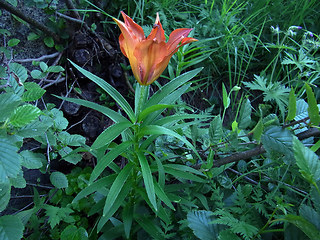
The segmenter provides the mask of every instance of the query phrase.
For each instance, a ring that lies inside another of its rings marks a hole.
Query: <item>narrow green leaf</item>
[[[230,99],[229,97],[225,86],[223,82],[222,84],[222,88],[223,98],[223,104],[225,109],[227,109],[229,107],[230,103]]]
[[[16,216],[11,215],[7,215],[5,216],[1,216],[0,219],[0,236],[1,240],[18,240],[23,238],[23,233],[24,227],[20,219]]]
[[[198,74],[203,68],[198,68],[183,74],[170,81],[156,92],[149,100],[145,107],[147,108],[148,107],[158,104],[167,96],[173,92],[178,88],[190,80]]]
[[[139,152],[137,153],[141,168],[143,180],[144,180],[145,188],[149,199],[152,205],[157,212],[157,206],[156,202],[154,184],[153,179],[149,164],[145,156],[142,152]]]
[[[316,182],[320,180],[320,162],[317,155],[311,150],[303,145],[297,138],[294,138],[293,141],[294,156],[296,160],[296,164],[297,164],[302,175],[309,183],[315,185],[316,187]]]
[[[79,192],[72,202],[74,203],[89,195],[102,189],[108,187],[113,183],[116,177],[116,174],[113,174],[102,178],[91,184],[90,184],[85,188]]]
[[[177,178],[182,178],[184,179],[193,181],[198,182],[205,182],[207,181],[191,173],[182,171],[169,167],[165,165],[164,166],[165,172],[172,175],[173,176]]]
[[[312,90],[310,86],[306,83],[305,86],[306,91],[307,95],[308,107],[308,112],[310,119],[311,123],[316,126],[318,126],[320,122],[319,108],[318,107],[316,99]]]
[[[128,202],[124,207],[122,213],[123,224],[126,238],[128,239],[130,238],[130,234],[133,220],[133,215],[134,209],[131,202]]]
[[[161,104],[156,104],[158,105],[151,106],[147,108],[146,108],[139,114],[138,118],[138,122],[142,121],[143,120],[151,113],[159,110],[163,110],[167,108],[172,108],[178,105]]]
[[[131,141],[127,141],[120,144],[112,149],[105,155],[100,159],[99,158],[98,162],[91,175],[90,178],[89,182],[92,183],[105,169],[112,161],[126,150],[132,145],[132,142]]]
[[[127,121],[126,122],[122,122],[116,123],[109,127],[100,134],[94,142],[91,147],[93,149],[97,149],[107,145],[116,138],[124,131],[130,127],[133,124]]]
[[[68,180],[67,178],[63,173],[59,172],[52,172],[50,176],[50,180],[52,184],[53,185],[57,188],[67,188],[68,186]]]
[[[175,210],[175,209],[167,195],[165,193],[163,189],[161,188],[159,183],[155,182],[154,181],[155,192],[156,194],[162,202],[164,202],[167,206],[173,210]]]
[[[253,137],[256,141],[260,141],[264,128],[264,127],[262,119],[260,119],[254,128],[251,132],[253,133]]]
[[[198,157],[200,160],[201,158],[199,154],[193,145],[187,140],[180,135],[173,131],[167,128],[161,126],[153,125],[149,125],[142,128],[139,133],[138,136],[141,137],[148,135],[170,135],[177,138],[178,139],[185,143],[190,149],[194,151],[194,152]]]
[[[42,111],[38,108],[30,104],[26,104],[26,105],[21,106],[16,109],[13,114],[10,118],[10,124],[16,127],[21,127],[26,125],[39,116],[40,116],[41,112]]]
[[[100,231],[104,225],[115,213],[124,203],[125,199],[130,191],[132,187],[131,184],[131,182],[128,182],[122,187],[114,202],[113,206],[110,208],[108,208],[107,212],[103,215],[98,223],[97,227],[98,231]],[[106,201],[104,208],[107,208],[107,203]]]
[[[151,219],[145,217],[134,215],[134,218],[139,225],[151,236],[152,236],[153,239],[158,240],[163,240],[164,233],[162,233],[159,227],[157,227]]]
[[[120,114],[109,108],[98,104],[96,103],[81,99],[71,98],[59,97],[61,96],[53,95],[56,97],[60,99],[68,101],[84,106],[100,112],[110,118],[112,121],[117,122],[125,122],[125,121],[129,122],[127,119]]]
[[[87,71],[76,64],[69,60],[74,67],[78,70],[84,75],[101,87],[104,90],[115,100],[126,113],[131,121],[131,122],[135,122],[136,121],[134,112],[129,104],[119,92],[113,87],[108,83],[102,79],[93,74],[88,71]]]
[[[296,107],[297,103],[295,93],[293,88],[292,88],[289,94],[289,98],[288,111],[287,118],[286,116],[286,121],[291,121],[296,117],[297,105]]]
[[[133,167],[133,165],[132,163],[128,163],[120,172],[113,183],[110,189],[109,193],[107,197],[103,211],[103,216],[107,216],[106,215],[109,211],[109,210],[113,208],[116,200],[126,181],[130,174]]]

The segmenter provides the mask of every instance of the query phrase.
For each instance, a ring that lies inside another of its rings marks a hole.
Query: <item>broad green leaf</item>
[[[49,66],[46,71],[49,72],[57,73],[61,72],[65,70],[62,66]]]
[[[45,157],[44,155],[40,153],[36,153],[28,150],[23,150],[25,151],[21,151],[20,154],[22,157],[22,161],[21,165],[29,169],[38,169],[42,167],[42,163],[44,159],[45,161]]]
[[[69,60],[74,67],[81,72],[81,73],[94,82],[98,85],[112,97],[120,106],[126,113],[131,121],[131,122],[135,122],[135,115],[130,105],[118,91],[108,83],[102,79],[93,74],[77,65],[71,61]]]
[[[9,202],[10,198],[11,188],[10,184],[6,184],[0,183],[0,213],[4,210],[6,209],[7,205]]]
[[[91,147],[93,149],[97,149],[107,145],[120,135],[121,133],[133,125],[129,122],[118,122],[120,123],[116,123],[109,127],[100,134],[94,142]]]
[[[8,41],[8,45],[9,47],[13,47],[19,44],[20,40],[15,38],[13,38]]]
[[[114,207],[115,203],[116,200],[125,183],[131,172],[133,167],[133,164],[129,162],[120,172],[113,183],[110,189],[109,193],[107,197],[103,211],[103,216],[105,217],[108,212]]]
[[[148,103],[146,103],[145,108],[161,103],[162,100],[181,86],[190,80],[198,74],[203,68],[199,68],[195,69],[186,73],[182,74],[174,79],[170,81],[165,85],[161,88],[154,94],[152,96],[148,101]]]
[[[24,85],[26,91],[23,93],[22,98],[23,101],[35,101],[41,98],[46,91],[47,90],[42,89],[39,85],[33,82],[25,82]]]
[[[16,178],[21,169],[21,156],[17,153],[18,149],[12,142],[7,139],[1,138],[0,139],[0,184],[5,184],[9,183],[9,179],[7,178]]]
[[[36,70],[32,70],[31,73],[31,77],[35,79],[41,79],[46,77],[47,73],[44,73],[39,70],[35,69]]]
[[[310,86],[306,83],[305,86],[306,91],[307,95],[308,107],[308,113],[312,124],[318,126],[320,122],[319,108],[318,107],[316,99],[312,90]]]
[[[54,45],[54,41],[52,37],[45,37],[44,40],[45,45],[50,48],[52,48]]]
[[[116,198],[112,207],[108,208],[107,203],[106,201],[104,208],[104,209],[108,209],[105,213],[101,218],[99,222],[97,228],[99,232],[104,225],[115,213],[120,207],[120,206],[124,204],[124,201],[131,189],[131,183],[126,183],[120,190],[120,191]]]
[[[299,212],[300,216],[304,217],[307,220],[311,223],[315,225],[318,230],[320,231],[320,215],[314,208],[314,207],[309,206],[305,204],[302,204],[300,207]]]
[[[291,121],[296,117],[297,107],[297,103],[295,93],[293,88],[292,88],[289,94],[289,100],[288,109],[288,113],[286,119],[286,121]]]
[[[105,155],[100,159],[99,158],[98,162],[91,175],[90,178],[89,182],[92,183],[95,179],[99,178],[98,177],[113,160],[120,155],[132,145],[132,142],[128,141],[127,141],[120,144],[112,149]]]
[[[125,122],[125,121],[129,122],[127,119],[120,114],[111,109],[95,103],[81,99],[71,98],[67,98],[54,95],[54,96],[63,100],[69,101],[86,107],[90,108],[102,113],[108,117],[115,122]]]
[[[51,110],[49,114],[53,119],[53,127],[56,129],[61,131],[67,128],[68,124],[68,120],[63,116],[63,112],[58,109],[55,108],[51,109]]]
[[[23,127],[17,130],[16,134],[19,136],[27,138],[35,137],[43,135],[53,124],[53,123],[52,119],[44,116],[40,116],[40,119],[36,119],[30,123]]]
[[[261,141],[266,150],[266,151],[271,152],[273,151],[281,153],[285,155],[290,155],[291,153],[290,149],[292,149],[292,135],[290,131],[279,126],[271,126],[265,131],[261,137]]]
[[[221,231],[220,232],[218,238],[218,240],[241,240],[241,238],[240,238],[234,233],[230,230],[223,230]]]
[[[253,133],[253,137],[256,141],[260,141],[261,139],[262,134],[264,129],[264,125],[262,120],[260,119],[254,128],[251,132]]]
[[[21,101],[21,99],[18,95],[11,93],[1,93],[0,96],[0,113],[1,111],[0,117],[0,121],[4,121],[11,116],[11,115],[14,111],[19,105]]]
[[[222,229],[218,224],[214,224],[210,223],[214,220],[214,218],[211,211],[207,211],[201,210],[199,211],[193,211],[188,213],[187,218],[188,222],[188,226],[192,229],[195,236],[202,240],[217,240],[219,233]]]
[[[293,141],[294,156],[296,160],[296,164],[298,165],[299,169],[299,170],[302,175],[309,183],[315,185],[316,187],[316,182],[320,180],[320,162],[317,155],[311,150],[303,145],[297,138],[294,138]]]
[[[240,110],[238,120],[239,125],[237,126],[241,129],[246,129],[251,123],[251,119],[252,107],[249,99],[247,98],[242,104]]]
[[[319,240],[320,238],[320,233],[318,229],[311,223],[305,219],[303,217],[289,214],[287,215],[286,215],[284,219],[289,222],[293,224],[305,233],[310,239],[311,240]]]
[[[13,114],[10,118],[9,120],[11,125],[15,126],[16,127],[21,127],[26,125],[35,119],[41,114],[41,110],[37,107],[34,106],[30,104],[26,104],[16,108]]]
[[[46,72],[48,68],[48,65],[44,62],[40,62],[40,64],[39,65],[42,71],[42,72]]]
[[[58,134],[58,138],[61,142],[62,144],[70,146],[81,146],[85,145],[86,140],[85,137],[82,136],[77,134],[69,134],[68,132],[62,131],[62,132]]]
[[[8,4],[9,3],[15,7],[17,7],[18,1],[16,0],[7,0]]]
[[[88,239],[88,234],[86,230],[82,227],[77,228],[77,227],[73,225],[70,225],[66,227],[61,233],[60,239],[63,240],[84,240]]]
[[[74,153],[73,154],[73,149],[67,146],[59,150],[58,152],[63,160],[70,163],[75,165],[79,163],[82,159],[82,156],[80,154]]]
[[[58,172],[52,172],[50,176],[50,180],[52,184],[53,185],[57,188],[67,188],[68,186],[68,180],[64,173]]]
[[[230,103],[230,99],[229,97],[225,86],[223,82],[222,84],[222,88],[223,100],[224,109],[227,109],[229,107]]]
[[[113,183],[116,177],[116,175],[114,174],[106,177],[104,177],[100,179],[95,182],[90,184],[85,188],[79,192],[75,198],[73,199],[73,203],[80,200],[85,197],[106,187],[107,187]]]
[[[217,144],[222,139],[223,135],[223,130],[222,121],[220,115],[216,115],[218,116],[215,116],[213,120],[212,120],[210,124],[209,131],[210,142],[213,144]]]
[[[23,176],[22,170],[21,172],[19,172],[18,176],[14,178],[10,178],[10,184],[13,186],[11,187],[18,188],[25,188],[26,186],[26,181],[24,177]]]
[[[14,62],[9,64],[10,70],[11,71],[15,73],[18,78],[19,78],[21,82],[25,82],[28,77],[27,69],[23,66],[21,64],[15,63]]]
[[[0,239],[3,240],[19,240],[23,238],[23,233],[24,227],[21,221],[17,216],[11,215],[7,215],[5,216],[1,216],[0,219]]]
[[[139,152],[137,153],[140,164],[145,187],[148,197],[152,205],[157,212],[157,207],[153,179],[149,164],[145,156],[142,152]]]
[[[169,135],[174,137],[180,140],[186,144],[190,149],[194,151],[194,152],[198,157],[200,160],[201,158],[194,146],[187,140],[183,137],[175,132],[167,128],[161,126],[153,125],[149,125],[144,127],[140,130],[140,131],[138,135],[139,137],[143,137],[147,135]]]
[[[30,33],[29,34],[27,37],[28,42],[29,41],[33,41],[41,37],[39,35],[32,32]]]

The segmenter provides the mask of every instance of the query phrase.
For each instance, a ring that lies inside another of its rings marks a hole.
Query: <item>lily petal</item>
[[[170,34],[168,43],[168,48],[169,52],[173,51],[177,46],[183,39],[184,38],[188,36],[188,34],[193,30],[189,28],[180,28],[175,30]]]
[[[156,21],[155,22],[152,30],[147,38],[147,39],[151,39],[157,41],[158,43],[166,40],[163,28],[161,23],[160,22],[159,13],[157,13]]]
[[[121,13],[124,19],[126,27],[131,32],[132,38],[136,38],[135,37],[140,41],[144,39],[145,37],[144,31],[143,30],[141,26],[136,23],[128,16],[122,11],[121,12]]]

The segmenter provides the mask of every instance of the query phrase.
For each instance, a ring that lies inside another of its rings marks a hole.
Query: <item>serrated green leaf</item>
[[[145,188],[149,199],[152,205],[157,212],[157,207],[153,179],[149,164],[146,158],[142,152],[139,152],[137,153],[139,162],[141,167],[142,176],[144,181]]]
[[[308,112],[310,119],[311,123],[316,126],[318,126],[320,122],[320,117],[319,110],[316,99],[312,90],[310,86],[306,83],[305,86],[306,91],[307,95],[308,107]]]
[[[75,165],[81,161],[82,160],[82,156],[80,154],[76,153],[70,153],[74,150],[72,149],[71,148],[67,146],[68,147],[63,147],[65,148],[60,149],[58,153],[59,153],[62,159],[62,160],[66,161]]]
[[[210,124],[209,131],[210,142],[213,144],[217,144],[222,139],[223,135],[223,130],[222,121],[220,115],[216,116],[215,116],[213,120],[212,120]]]
[[[284,219],[289,222],[293,224],[305,233],[310,239],[311,240],[319,240],[320,238],[320,233],[314,225],[305,219],[303,217],[289,214],[287,215],[286,215]]]
[[[7,139],[1,138],[0,139],[0,183],[5,184],[9,183],[9,178],[16,178],[21,169],[21,156],[17,153],[18,149],[12,142]]]
[[[68,207],[57,207],[50,205],[46,205],[45,204],[44,209],[46,209],[46,216],[50,217],[49,218],[48,221],[52,229],[63,220],[63,221],[68,222],[72,222],[73,219],[74,218],[69,215],[74,212],[73,211],[73,210]]]
[[[214,218],[211,211],[207,211],[201,210],[199,211],[193,211],[188,213],[187,218],[188,222],[188,226],[192,229],[195,236],[202,240],[217,240],[219,232],[223,229],[217,224],[211,224],[211,223],[214,219]]]
[[[242,129],[246,129],[251,123],[251,119],[252,107],[249,99],[247,98],[242,104],[240,110],[238,120],[239,124],[239,128]]]
[[[53,185],[57,188],[67,188],[68,186],[68,180],[67,178],[63,173],[59,172],[52,172],[50,176],[50,180],[52,184]]]
[[[53,124],[53,120],[52,119],[45,116],[40,116],[40,120],[38,119],[36,119],[30,123],[23,127],[17,130],[16,134],[19,136],[27,138],[35,137],[43,135]]]
[[[25,101],[35,101],[41,98],[46,91],[47,90],[42,89],[39,85],[33,82],[25,82],[24,85],[26,91],[23,93],[22,100]]]
[[[309,183],[314,185],[315,186],[316,186],[316,182],[320,180],[320,163],[318,157],[313,151],[306,147],[296,138],[294,138],[293,141],[294,156],[296,160],[296,164],[297,164],[302,175]]]
[[[54,45],[54,41],[52,37],[45,37],[44,40],[45,45],[50,48],[52,48]]]
[[[21,106],[16,109],[15,110],[13,114],[10,118],[9,120],[11,125],[15,126],[16,127],[21,127],[26,125],[35,119],[41,114],[41,110],[37,107],[30,104],[26,104],[26,105]]]
[[[286,121],[291,121],[296,117],[297,105],[296,107],[297,103],[295,93],[293,88],[292,88],[289,94],[289,98],[288,111],[287,118],[286,116]]]
[[[20,40],[15,38],[13,38],[8,41],[8,45],[9,47],[13,47],[19,44]]]
[[[21,151],[20,154],[22,157],[22,163],[21,165],[29,169],[38,169],[42,167],[42,163],[45,159],[45,157],[43,154],[39,153],[35,153],[31,151],[27,150],[23,150],[25,151]]]
[[[284,154],[284,155],[291,154],[290,148],[291,150],[292,148],[292,135],[290,131],[279,126],[271,126],[265,131],[261,137],[261,141],[267,152],[271,152],[273,151]]]
[[[23,238],[23,233],[24,227],[21,221],[17,216],[11,215],[7,215],[5,216],[1,216],[0,219],[0,239],[3,240],[19,240]]]
[[[84,240],[88,239],[88,234],[86,230],[82,227],[77,228],[77,227],[73,225],[69,225],[61,232],[61,236],[60,239],[63,240]]]
[[[17,188],[25,188],[26,186],[26,181],[24,177],[23,178],[23,174],[24,173],[20,172],[17,177],[13,178],[10,178],[10,182],[12,186],[12,187]]]
[[[313,207],[303,204],[300,206],[299,213],[299,214],[311,223],[315,225],[318,230],[320,231],[320,215]]]
[[[0,113],[1,111],[0,117],[0,121],[4,121],[11,116],[11,115],[21,102],[21,98],[17,95],[12,93],[1,93],[0,96]]]
[[[110,189],[109,193],[107,197],[103,211],[103,215],[106,216],[106,215],[109,211],[109,210],[113,208],[116,200],[126,181],[130,174],[133,167],[133,165],[132,163],[128,163],[120,172],[113,183]]]
[[[52,116],[54,123],[54,128],[59,130],[63,130],[67,128],[68,124],[68,120],[63,116],[63,112],[55,108],[50,111],[50,115]]]
[[[9,66],[10,70],[16,74],[22,83],[26,81],[28,77],[27,69],[23,66],[21,64],[15,63],[10,63]]]
[[[5,210],[9,202],[11,196],[10,195],[11,191],[11,187],[10,184],[7,183],[7,184],[0,183],[0,213],[4,210]]]
[[[58,138],[61,142],[62,144],[70,146],[81,146],[85,145],[86,140],[85,137],[82,136],[77,134],[69,134],[68,132],[62,131],[62,132],[58,134]]]

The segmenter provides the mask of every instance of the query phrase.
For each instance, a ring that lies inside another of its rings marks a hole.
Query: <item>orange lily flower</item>
[[[123,54],[128,58],[134,75],[139,84],[144,85],[149,85],[157,79],[166,68],[172,55],[177,52],[180,47],[191,42],[197,41],[198,40],[187,36],[192,29],[184,28],[176,29],[170,34],[168,42],[166,42],[164,31],[160,22],[159,15],[157,12],[156,20],[152,30],[148,37],[145,37],[143,29],[121,10],[124,22],[117,19],[114,19],[122,32],[119,38],[120,48]]]

